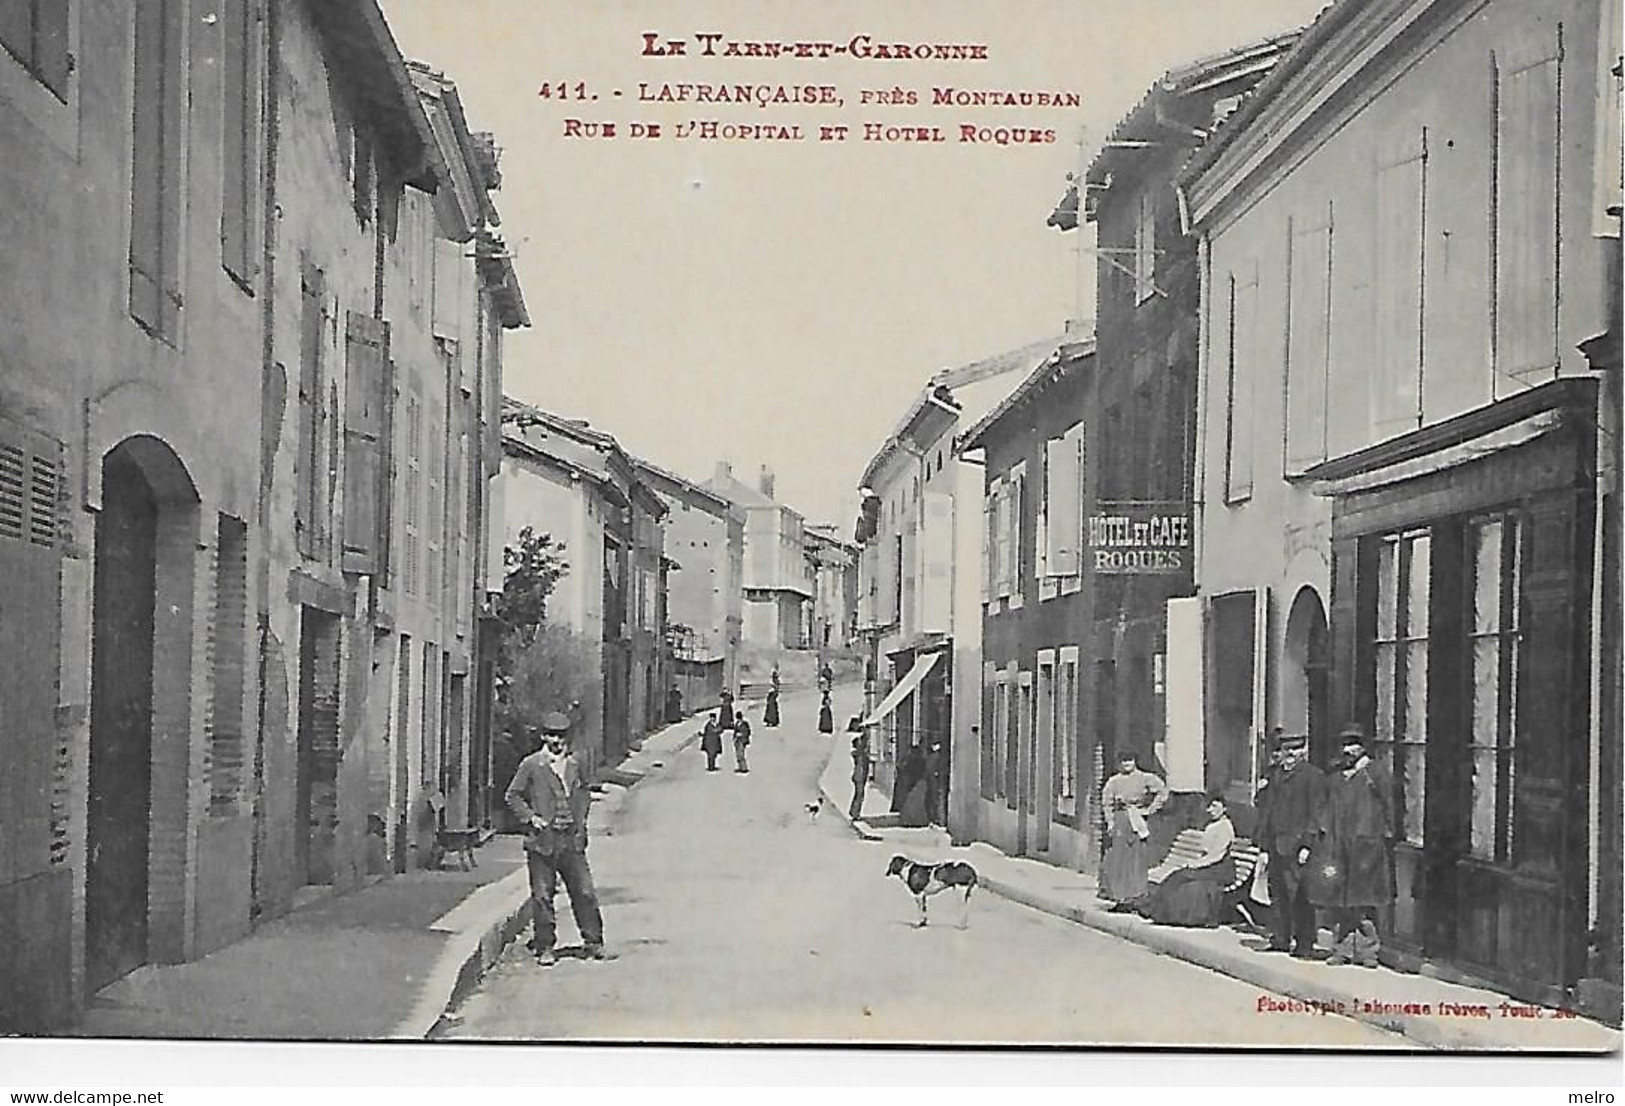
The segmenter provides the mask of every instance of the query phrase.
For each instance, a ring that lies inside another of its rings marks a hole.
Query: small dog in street
[[[925,927],[927,923],[927,898],[950,888],[962,888],[964,893],[964,910],[959,928],[964,930],[968,925],[968,906],[971,895],[978,883],[977,873],[971,865],[961,862],[946,862],[935,864],[925,864],[914,862],[901,855],[894,855],[885,875],[900,877],[916,901],[920,911],[917,927]]]
[[[810,820],[815,820],[822,809],[822,799],[817,799],[804,804],[804,809],[808,815]]]

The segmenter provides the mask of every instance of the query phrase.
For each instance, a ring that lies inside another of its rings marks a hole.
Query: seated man
[[[1222,794],[1215,791],[1207,794],[1206,809],[1208,822],[1200,834],[1201,854],[1184,863],[1171,857],[1166,864],[1177,866],[1152,892],[1138,911],[1154,921],[1164,924],[1210,928],[1220,923],[1224,891],[1235,878],[1235,867],[1229,851],[1236,836]]]

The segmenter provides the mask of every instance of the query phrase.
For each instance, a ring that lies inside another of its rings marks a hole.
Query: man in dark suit
[[[1324,799],[1319,808],[1315,843],[1311,847],[1311,900],[1332,912],[1335,941],[1331,964],[1356,963],[1365,967],[1378,967],[1380,909],[1394,903],[1395,885],[1389,847],[1396,833],[1392,777],[1369,756],[1363,729],[1350,725],[1339,735],[1342,753],[1338,769],[1328,774]]]
[[[587,823],[591,794],[580,760],[568,747],[569,719],[560,712],[550,712],[542,718],[543,747],[522,760],[505,794],[506,803],[527,829],[524,843],[534,912],[534,935],[530,946],[543,966],[556,963],[554,948],[556,937],[554,902],[558,881],[562,876],[588,959],[604,960],[603,923],[587,857]]]
[[[1306,876],[1310,845],[1315,838],[1319,808],[1324,798],[1325,775],[1308,761],[1307,736],[1277,734],[1277,763],[1259,797],[1259,816],[1254,836],[1268,857],[1266,870],[1271,904],[1271,940],[1267,951],[1288,952],[1299,958],[1311,958],[1315,947],[1317,932],[1315,910],[1309,899]]]

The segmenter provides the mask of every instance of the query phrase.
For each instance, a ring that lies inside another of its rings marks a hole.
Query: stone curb
[[[484,918],[459,930],[447,949],[442,952],[412,1015],[398,1025],[391,1037],[421,1040],[430,1038],[449,1012],[473,990],[485,973],[500,959],[507,947],[530,923],[532,910],[529,895],[528,870],[521,868],[488,886],[504,890],[489,893],[500,902],[485,914]],[[617,789],[596,805],[605,819],[618,813],[632,787],[662,769],[647,767],[641,770],[620,772],[629,782],[613,784]],[[647,741],[637,755],[647,753],[654,759],[676,757],[699,740],[693,733],[668,750],[651,747]]]
[[[1405,1038],[1420,1050],[1433,1049],[1472,1052],[1506,1052],[1507,1042],[1481,1038],[1471,1032],[1472,1022],[1452,1021],[1430,1016],[1367,1012],[1358,1008],[1360,989],[1307,981],[1277,967],[1269,957],[1238,951],[1211,949],[1182,939],[1177,928],[1158,926],[1139,918],[1074,906],[1002,878],[982,871],[979,886],[1000,897],[1261,988],[1273,997],[1332,1007],[1343,1003],[1343,1016]],[[820,791],[860,838],[881,842],[887,838],[873,832],[860,820],[855,824],[830,797],[824,781],[830,769],[828,765],[820,779]],[[1368,969],[1326,966],[1328,971],[1363,972]],[[1577,1048],[1569,1050],[1577,1055],[1592,1055],[1594,1050]],[[832,752],[831,765],[839,757],[839,747]],[[1280,1016],[1318,1016],[1299,1013]]]
[[[873,832],[862,818],[855,820],[850,817],[846,808],[831,795],[827,781],[831,768],[841,752],[840,742],[833,742],[831,756],[819,778],[818,785],[820,795],[826,805],[833,810],[848,828],[860,839],[868,841],[883,841],[883,837]]]

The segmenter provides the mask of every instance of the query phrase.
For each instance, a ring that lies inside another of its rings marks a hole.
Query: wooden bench
[[[1147,875],[1151,882],[1160,883],[1178,869],[1173,863],[1183,867],[1202,857],[1201,830],[1193,827],[1182,830],[1176,835],[1166,858]],[[1235,879],[1223,889],[1229,894],[1249,884],[1260,859],[1261,850],[1247,838],[1236,837],[1230,846],[1229,854],[1235,866]]]

